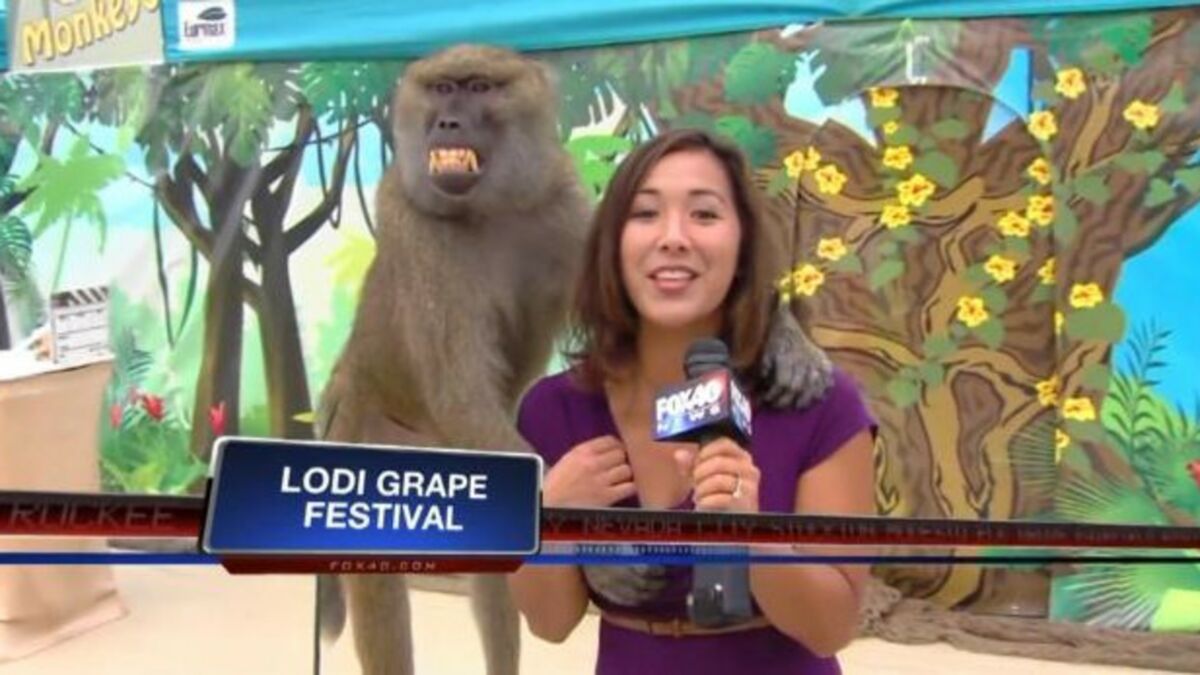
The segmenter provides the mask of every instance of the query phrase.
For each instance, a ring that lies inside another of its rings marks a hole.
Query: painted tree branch
[[[289,253],[295,250],[312,236],[328,219],[335,208],[340,204],[351,151],[358,140],[353,126],[347,125],[340,135],[336,161],[330,187],[321,202],[309,213],[285,233],[286,249]]]

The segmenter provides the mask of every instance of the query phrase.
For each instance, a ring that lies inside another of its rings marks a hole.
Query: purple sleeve
[[[859,432],[867,430],[874,436],[877,431],[877,424],[869,409],[856,381],[851,375],[839,369],[834,370],[834,383],[815,411],[818,417],[814,431],[812,450],[801,469],[802,473],[814,468],[834,453]]]
[[[533,385],[521,399],[518,409],[517,420],[517,429],[521,435],[545,461],[547,467],[552,466],[569,448],[564,446],[569,440],[565,423],[565,417],[563,413],[563,401],[556,389],[557,382],[550,378],[543,378]]]

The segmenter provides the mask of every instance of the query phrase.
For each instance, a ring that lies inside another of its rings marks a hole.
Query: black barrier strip
[[[719,543],[726,544],[806,544],[1024,547],[1037,548],[1200,549],[1200,527],[1124,525],[1009,521],[974,521],[942,519],[780,514],[745,514],[624,509],[580,509],[550,508],[541,510],[541,537],[542,541]],[[146,537],[199,537],[204,515],[205,498],[92,493],[0,492],[0,535]]]

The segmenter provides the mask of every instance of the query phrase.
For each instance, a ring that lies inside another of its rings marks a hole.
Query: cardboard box
[[[100,362],[64,370],[56,370],[0,381],[0,490],[24,490],[96,492],[100,491],[99,432],[103,392],[111,374],[112,362]],[[107,566],[0,566],[0,663],[29,655],[124,616],[128,612],[118,594],[112,569]],[[106,551],[106,542],[101,539],[0,537],[0,551],[73,552]]]

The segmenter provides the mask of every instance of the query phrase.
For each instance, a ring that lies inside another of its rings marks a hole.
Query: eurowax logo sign
[[[214,0],[192,1],[188,0],[179,2],[179,48],[186,51],[191,50],[224,49],[233,47],[235,37],[235,18],[234,5],[231,0]]]

